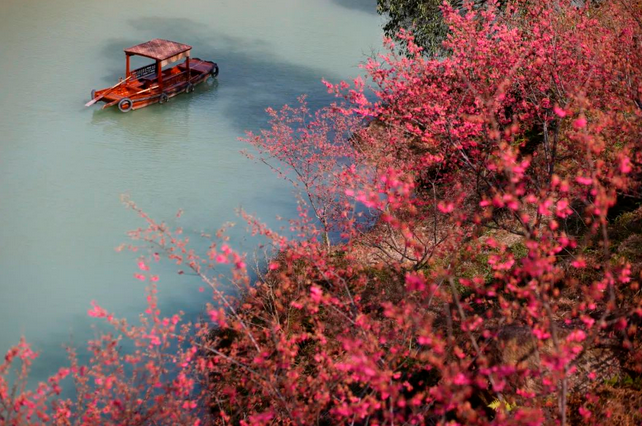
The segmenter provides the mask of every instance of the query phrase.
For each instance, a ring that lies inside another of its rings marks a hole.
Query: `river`
[[[256,130],[266,125],[265,107],[294,103],[298,95],[305,93],[312,107],[318,107],[332,100],[319,80],[351,79],[360,73],[357,65],[381,47],[381,18],[374,12],[375,0],[215,0],[157,1],[3,0],[0,4],[0,282],[0,354],[24,337],[42,354],[33,373],[38,380],[65,364],[63,342],[81,346],[93,332],[86,312],[92,300],[124,317],[132,318],[145,307],[144,284],[135,279],[136,253],[115,251],[115,247],[129,242],[126,232],[142,225],[136,214],[122,205],[119,196],[126,194],[155,219],[182,226],[199,248],[200,233],[212,232],[228,221],[241,222],[234,211],[240,207],[278,228],[277,216],[292,217],[296,205],[289,186],[265,167],[239,154],[246,147],[237,139],[247,130]],[[170,39],[193,46],[192,56],[217,61],[221,71],[216,86],[199,86],[194,94],[177,96],[167,103],[124,114],[113,108],[101,112],[100,105],[84,109],[91,89],[112,86],[125,71],[124,48],[155,38]],[[161,308],[170,312],[182,309],[196,314],[206,301],[194,276],[176,274],[176,267],[166,262],[158,266]],[[232,231],[232,246],[252,254],[256,244],[241,224]],[[179,209],[185,210],[179,223],[175,217]]]

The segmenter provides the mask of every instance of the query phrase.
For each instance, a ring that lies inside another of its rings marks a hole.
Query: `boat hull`
[[[115,88],[106,88],[92,92],[92,98],[104,103],[103,109],[114,106],[118,107],[123,113],[143,108],[153,104],[166,102],[171,98],[182,93],[189,93],[193,91],[195,86],[218,74],[218,66],[214,62],[193,58],[190,62],[190,68],[188,73],[186,62],[169,68],[162,71],[162,90],[159,86],[158,76],[138,76],[134,70],[126,81]]]

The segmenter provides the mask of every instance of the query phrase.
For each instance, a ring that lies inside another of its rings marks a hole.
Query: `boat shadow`
[[[141,35],[138,39],[128,38],[115,38],[107,40],[101,47],[106,63],[114,65],[107,68],[102,81],[107,87],[124,74],[124,58],[123,49],[140,42],[142,38],[155,38],[159,28],[163,28],[163,38],[178,41],[192,45],[192,56],[217,62],[220,68],[218,79],[219,86],[213,90],[217,95],[205,98],[215,104],[207,105],[208,113],[215,114],[232,126],[239,135],[250,129],[254,131],[266,126],[268,119],[265,109],[269,107],[279,108],[285,104],[296,103],[297,97],[306,93],[309,106],[314,109],[327,105],[336,99],[330,94],[320,80],[339,81],[339,76],[324,69],[292,63],[279,57],[270,43],[260,39],[248,39],[229,36],[208,26],[186,18],[175,18],[148,17],[129,20],[129,24]],[[95,111],[92,121],[98,124],[108,121],[120,120],[105,111]],[[159,108],[157,104],[128,114],[140,118],[143,110],[169,111],[173,114],[179,114],[176,108]],[[168,102],[167,107],[184,103],[186,96],[173,97],[177,102]],[[202,93],[198,91],[189,103],[202,98]],[[119,113],[118,108],[109,108]]]
[[[332,3],[350,10],[356,10],[362,12],[377,15],[377,0],[332,0]]]

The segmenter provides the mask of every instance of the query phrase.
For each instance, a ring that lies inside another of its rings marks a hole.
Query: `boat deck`
[[[212,63],[207,61],[203,61],[199,59],[192,59],[190,62],[190,70],[193,72],[204,73],[208,73],[212,71]],[[186,61],[176,66],[182,71],[186,71]]]
[[[158,76],[155,74],[137,79],[133,78],[129,81],[113,90],[104,96],[103,102],[110,103],[117,102],[124,98],[147,97],[158,93]],[[187,64],[184,62],[176,66],[166,69],[162,71],[164,92],[171,92],[182,89],[188,84],[186,76]],[[214,63],[194,58],[190,60],[190,82],[200,81],[204,74],[208,74],[212,72],[214,67]]]

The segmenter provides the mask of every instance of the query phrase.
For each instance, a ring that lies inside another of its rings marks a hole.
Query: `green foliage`
[[[496,399],[489,404],[488,403],[488,407],[496,411],[498,411],[503,404],[505,409],[508,413],[509,412],[516,408],[517,404],[515,403],[511,404],[510,402],[506,402],[502,404],[499,399]]]
[[[509,247],[509,250],[513,255],[516,260],[518,260],[522,259],[528,255],[528,249],[522,242],[518,242]]]
[[[642,234],[642,209],[639,208],[633,211],[623,213],[617,217],[609,231],[610,236],[614,242],[620,242],[624,240],[632,234]]]
[[[415,36],[415,43],[424,48],[427,53],[433,53],[438,52],[441,44],[447,33],[447,27],[444,23],[440,8],[443,3],[443,0],[377,0],[377,9],[379,13],[388,17],[388,21],[384,27],[384,31],[387,36],[395,39],[398,32],[402,29],[406,29],[412,31]],[[402,49],[406,48],[405,44],[402,44]],[[457,0],[453,3],[462,3]]]
[[[448,33],[448,27],[444,21],[441,8],[445,2],[457,9],[461,9],[464,4],[464,0],[377,0],[377,10],[379,14],[387,16],[388,20],[383,29],[387,36],[400,42],[401,51],[407,52],[407,46],[406,41],[397,37],[398,33],[402,30],[407,30],[413,32],[415,45],[423,47],[425,53],[429,55],[444,53],[441,46]],[[488,0],[471,0],[475,8],[483,7]],[[500,5],[505,2],[499,1]]]
[[[637,376],[633,377],[628,374],[622,375],[615,375],[609,378],[605,379],[603,384],[613,388],[628,388],[636,390],[642,390],[642,376]]]

